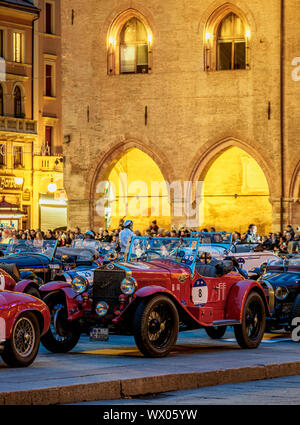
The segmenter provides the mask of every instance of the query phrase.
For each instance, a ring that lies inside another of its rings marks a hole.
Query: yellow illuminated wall
[[[204,180],[204,221],[201,227],[207,227],[214,226],[218,230],[246,232],[249,224],[254,223],[257,225],[259,233],[264,234],[271,231],[272,221],[272,209],[269,200],[269,191],[267,181],[262,170],[256,161],[244,151],[236,147],[232,147],[227,150],[216,159],[208,170]]]
[[[153,160],[148,155],[136,148],[132,148],[127,151],[116,163],[110,173],[108,179],[116,189],[110,195],[111,199],[110,204],[112,211],[110,225],[110,229],[114,229],[118,227],[120,218],[131,219],[134,223],[134,230],[140,230],[141,232],[149,226],[152,220],[156,219],[159,227],[164,228],[170,228],[170,207],[168,201],[166,185],[164,182],[164,178],[159,168]],[[154,186],[162,185],[160,190],[159,187],[155,193],[150,182],[154,182]],[[127,194],[127,201],[123,200]],[[128,177],[122,176],[119,175],[124,174]],[[138,200],[135,195],[139,196]]]

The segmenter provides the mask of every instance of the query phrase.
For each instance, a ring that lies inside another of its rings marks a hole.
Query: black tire
[[[292,325],[293,319],[298,318],[300,318],[300,294],[298,294],[295,299],[291,312],[291,323],[290,321],[291,332],[293,333],[296,328],[299,327],[299,323],[295,324],[297,325]],[[299,334],[296,335],[297,338],[293,338],[294,341],[296,342],[300,342],[300,337],[298,340]]]
[[[219,339],[223,337],[226,331],[227,327],[228,326],[214,326],[210,327],[206,327],[205,329],[208,336],[213,339]]]
[[[140,351],[147,357],[164,357],[169,353],[175,344],[177,339],[179,327],[179,318],[177,309],[172,301],[166,295],[158,295],[151,298],[143,299],[138,305],[135,313],[133,326],[135,342]]]
[[[40,329],[38,321],[34,313],[30,312],[20,313],[12,329],[11,338],[7,341],[6,341],[4,350],[1,355],[3,360],[8,366],[15,367],[26,367],[32,364],[38,353],[40,342]]]
[[[256,292],[251,292],[248,296],[245,303],[243,312],[242,321],[242,325],[234,325],[234,331],[236,339],[241,348],[250,349],[257,348],[261,341],[265,330],[266,322],[266,317],[265,306],[262,297]]]
[[[41,299],[41,295],[38,289],[34,287],[31,286],[27,288],[25,293],[29,295],[31,295],[37,298]]]
[[[18,267],[17,265],[13,263],[13,264],[0,263],[0,269],[2,269],[7,273],[14,279],[16,283],[20,281],[19,275],[20,276],[19,272]]]
[[[64,297],[60,293],[55,292],[46,295],[43,300],[47,305],[50,311],[51,317],[51,321],[49,329],[45,335],[40,339],[44,347],[51,352],[56,353],[65,353],[71,351],[77,344],[81,334],[79,324],[78,322],[67,322],[67,311]],[[56,320],[57,330],[54,325],[55,314],[56,316]]]

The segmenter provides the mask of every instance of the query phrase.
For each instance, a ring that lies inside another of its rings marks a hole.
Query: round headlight
[[[95,310],[98,316],[103,317],[106,315],[109,309],[109,307],[107,303],[103,301],[96,304]]]
[[[89,284],[87,280],[82,276],[77,276],[75,277],[74,277],[71,284],[72,284],[72,289],[78,294],[85,292],[88,287]]]
[[[289,292],[287,288],[284,286],[281,286],[277,287],[275,291],[275,295],[278,300],[284,300],[287,296]]]
[[[135,291],[137,287],[137,283],[135,279],[132,277],[127,277],[121,282],[120,287],[120,288],[123,294],[128,295],[132,295]]]

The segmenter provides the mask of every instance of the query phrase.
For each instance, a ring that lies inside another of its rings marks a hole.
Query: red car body
[[[40,324],[41,335],[44,335],[48,329],[50,324],[50,313],[48,308],[44,302],[32,296],[26,294],[0,290],[0,318],[5,321],[5,340],[10,338],[12,329],[15,322],[20,314],[26,312],[33,312],[36,316]]]
[[[188,265],[165,259],[159,259],[150,261],[124,262],[111,263],[95,269],[93,284],[80,294],[74,291],[71,284],[64,282],[51,282],[40,287],[40,291],[46,295],[50,306],[58,305],[69,323],[74,323],[81,319],[86,325],[85,331],[89,332],[88,327],[107,327],[121,334],[125,332],[135,334],[136,315],[141,304],[146,304],[156,297],[163,296],[162,300],[167,302],[171,301],[178,313],[180,323],[185,325],[187,330],[202,327],[209,328],[241,325],[245,320],[245,306],[250,295],[256,294],[261,305],[262,316],[270,314],[266,297],[263,289],[257,281],[247,280],[237,272],[231,271],[220,276],[208,277],[201,273],[201,264],[193,273]],[[125,295],[121,292],[120,285],[125,278],[133,278],[136,283],[136,291],[130,295]],[[48,335],[47,340],[43,344],[51,351],[62,350],[52,336]],[[107,314],[100,318],[97,314],[97,305],[100,301],[108,305]],[[161,352],[143,350],[137,341],[140,350],[148,355],[161,356],[166,354],[169,349]],[[260,334],[261,339],[263,331],[261,327]],[[67,346],[70,350],[71,344]],[[74,346],[76,340],[74,336]]]

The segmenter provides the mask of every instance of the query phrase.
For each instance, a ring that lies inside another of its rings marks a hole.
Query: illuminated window
[[[141,21],[134,17],[126,22],[121,32],[120,39],[120,73],[148,73],[148,37],[146,29],[144,25]]]
[[[153,35],[150,27],[145,17],[136,10],[132,9],[128,9],[120,14],[116,20],[112,22],[107,37],[107,54],[108,74],[112,75],[117,74],[135,74],[142,73],[146,74],[152,72],[152,53]]]
[[[13,61],[19,63],[23,62],[22,61],[23,51],[23,34],[19,32],[14,32],[13,35]]]
[[[6,164],[6,145],[4,144],[0,144],[0,168],[3,168]]]
[[[221,22],[218,29],[217,38],[217,69],[222,70],[245,69],[246,65],[246,49],[245,30],[243,22],[238,16],[233,13],[229,13]]]
[[[18,118],[21,118],[23,114],[22,107],[22,97],[20,88],[17,86],[16,85],[14,92],[14,116]]]
[[[14,146],[14,168],[23,168],[23,150],[22,146]]]

